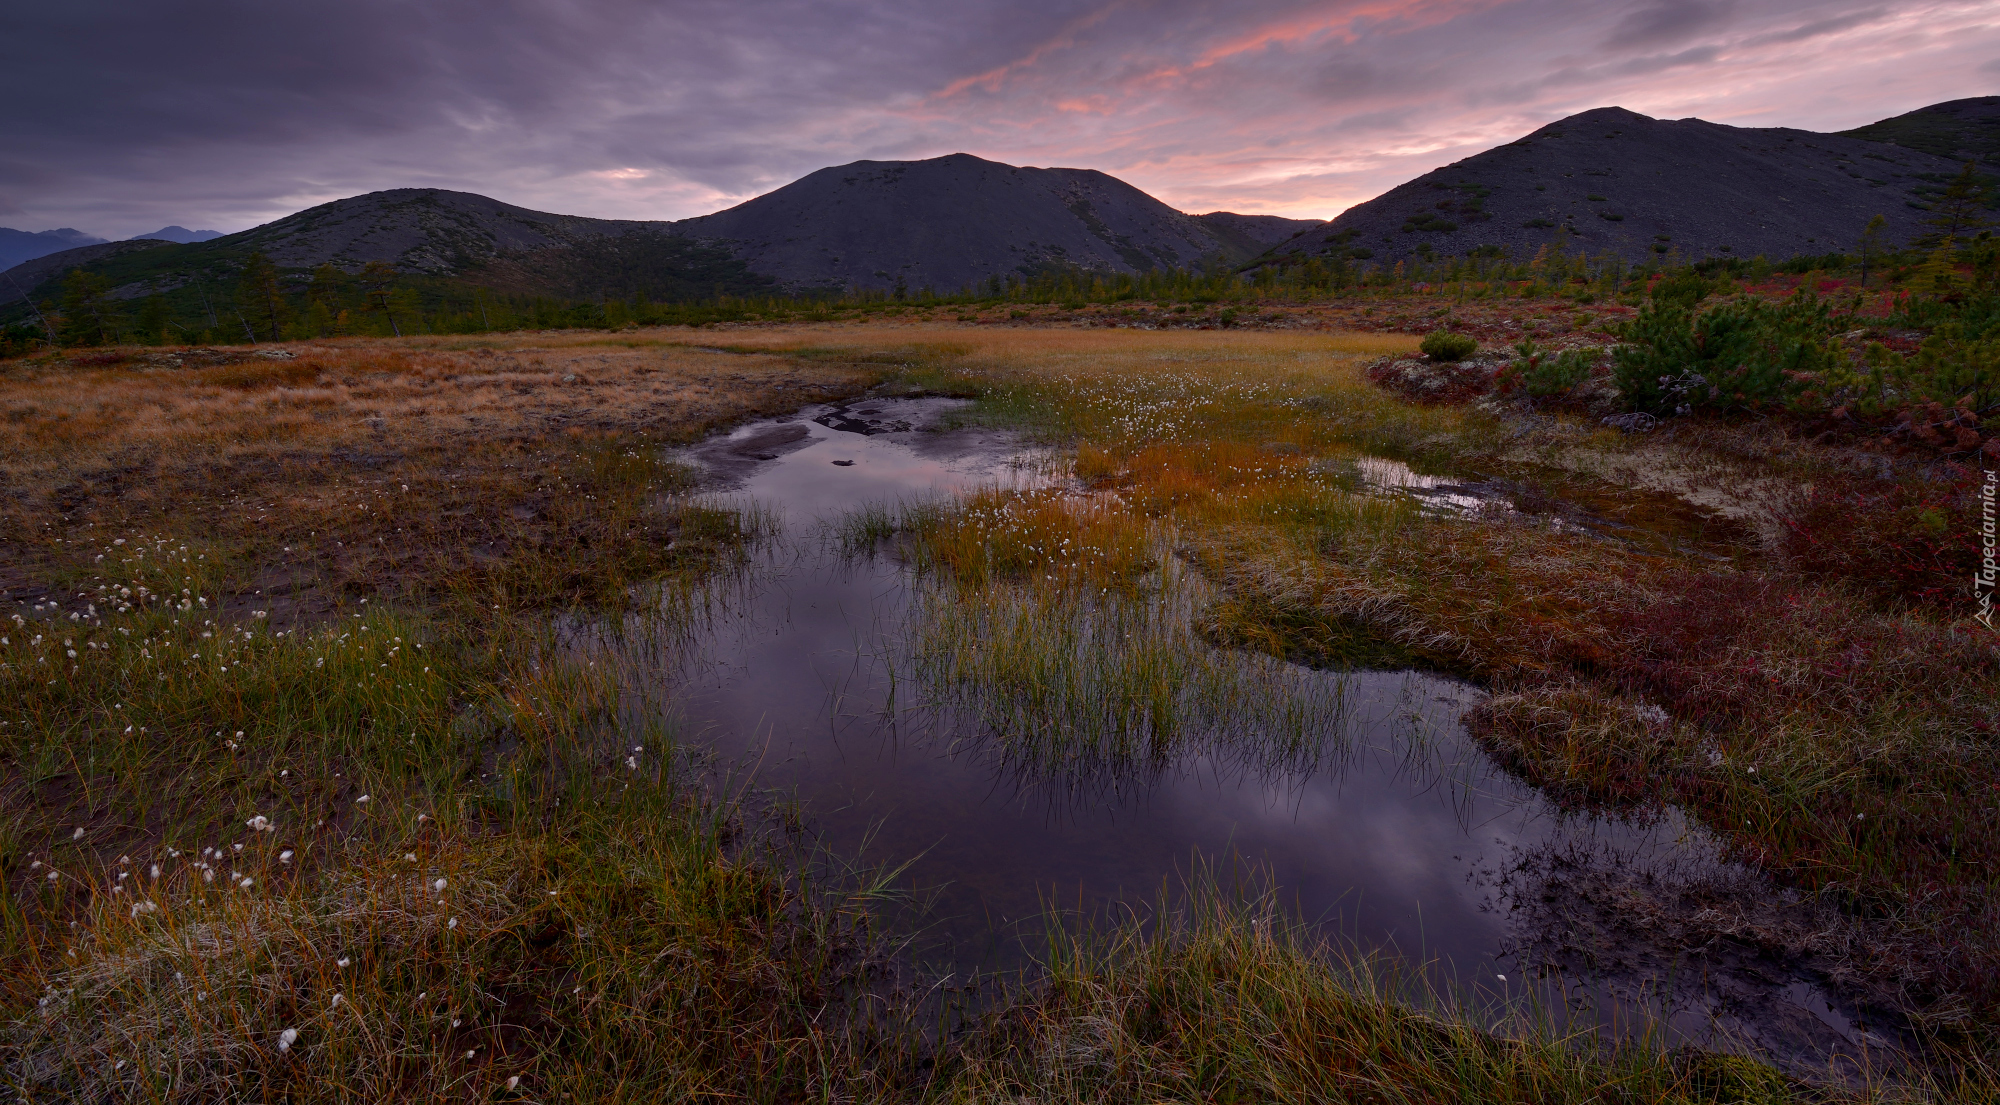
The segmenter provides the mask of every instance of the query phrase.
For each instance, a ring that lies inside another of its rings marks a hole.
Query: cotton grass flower
[[[278,1043],[278,1051],[282,1053],[289,1051],[298,1038],[300,1032],[295,1028],[287,1028],[280,1033]]]

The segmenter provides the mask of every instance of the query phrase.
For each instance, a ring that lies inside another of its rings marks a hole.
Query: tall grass
[[[965,686],[990,681],[1001,722],[1027,733],[1034,710],[1076,699],[1111,720],[1073,723],[1078,732],[1121,732],[1144,716],[1145,666],[1064,660],[1066,648],[1090,657],[1089,622],[1065,612],[1069,595],[1114,595],[1113,578],[1151,580],[1144,572],[1096,573],[1056,555],[1073,517],[1105,531],[1154,532],[1222,589],[1202,616],[1213,639],[1328,665],[1422,663],[1475,677],[1497,692],[1479,733],[1516,770],[1566,800],[1624,809],[1674,801],[1696,815],[1743,861],[1846,906],[1872,934],[1877,955],[1825,964],[1868,996],[1917,1018],[1966,1069],[1990,1069],[1996,996],[1994,833],[1990,736],[2000,728],[2000,643],[1948,609],[1869,597],[1822,571],[1829,558],[1796,565],[1768,555],[1744,534],[1782,529],[1758,499],[1780,502],[1821,463],[1745,431],[1693,430],[1678,440],[1619,440],[1560,416],[1508,421],[1464,407],[1409,407],[1367,385],[1357,355],[1366,346],[1294,334],[1142,335],[1046,332],[978,334],[960,365],[991,380],[986,410],[1073,450],[1076,487],[1017,509],[1024,524],[985,528],[961,551],[924,551],[945,526],[918,527],[916,546],[981,597],[938,610],[951,635],[936,656],[963,655]],[[1505,474],[1519,481],[1521,509],[1444,517],[1378,498],[1339,469],[1360,455],[1395,456],[1428,473]],[[1603,507],[1617,523],[1592,530],[1549,524],[1545,486]],[[1885,534],[1908,522],[1900,517],[1869,524]]]
[[[1335,748],[1343,733],[1344,693],[1338,680],[1311,678],[1257,655],[1219,656],[1197,630],[1193,584],[1170,576],[1139,594],[1067,591],[1049,582],[928,589],[912,611],[915,672],[933,703],[948,704],[997,741],[1003,762],[1041,774],[1140,771],[1206,754],[1267,768],[1304,767]]]
[[[1823,1094],[1750,1060],[1687,1050],[1669,1056],[1645,1040],[1607,1048],[1598,1040],[1519,1025],[1504,1035],[1471,1023],[1422,990],[1397,985],[1384,966],[1335,947],[1287,915],[1269,896],[1238,898],[1221,891],[1211,877],[1198,879],[1178,904],[1162,902],[1147,923],[1052,930],[1048,982],[1036,995],[995,1016],[987,1031],[969,1042],[946,1098],[953,1101],[1054,1100],[1073,1102],[1227,1101],[1288,1102],[1741,1102],[1801,1100]]]

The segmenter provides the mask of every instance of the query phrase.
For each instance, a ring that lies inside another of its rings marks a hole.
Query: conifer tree
[[[1967,162],[1933,206],[1934,215],[1925,222],[1937,230],[1928,240],[1947,239],[1991,224],[1983,215],[1987,205],[1984,182],[1977,174],[1975,162]]]
[[[1860,269],[1860,285],[1866,287],[1870,266],[1879,264],[1886,251],[1887,220],[1885,216],[1878,214],[1871,218],[1864,228],[1859,243]]]
[[[105,344],[115,339],[117,321],[112,303],[108,298],[109,284],[102,275],[78,268],[64,280],[64,291],[58,328],[60,341],[65,344]]]
[[[277,267],[261,251],[251,254],[238,285],[239,300],[248,317],[255,320],[255,329],[265,331],[272,341],[282,340],[282,327],[290,312],[284,294]]]
[[[169,312],[165,299],[156,293],[146,297],[141,303],[136,322],[139,340],[148,344],[162,343],[168,340]]]
[[[1947,236],[1910,277],[1910,286],[1921,293],[1946,294],[1958,289],[1962,283],[1955,264],[1955,240]]]
[[[367,298],[367,308],[371,313],[379,310],[387,316],[392,332],[400,338],[401,332],[396,320],[395,306],[392,302],[392,284],[396,275],[394,268],[386,262],[378,260],[367,263],[357,278]]]

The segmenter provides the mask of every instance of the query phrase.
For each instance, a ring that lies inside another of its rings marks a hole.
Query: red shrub
[[[1781,550],[1798,571],[1815,578],[1851,582],[1876,593],[1939,606],[1966,602],[1979,556],[1979,471],[1967,465],[1943,465],[1935,478],[1874,479],[1863,477],[1840,477],[1820,481],[1776,508],[1781,528]]]

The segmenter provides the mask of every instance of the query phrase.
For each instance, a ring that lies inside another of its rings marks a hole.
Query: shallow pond
[[[1547,858],[1587,856],[1662,870],[1718,867],[1703,837],[1671,816],[1647,826],[1563,813],[1495,766],[1464,735],[1459,719],[1481,692],[1456,681],[1415,672],[1323,672],[1211,650],[1204,662],[1231,678],[1260,681],[1250,698],[1305,703],[1307,720],[1283,756],[1259,752],[1257,706],[1240,717],[1209,716],[1166,757],[1078,761],[1033,753],[996,730],[992,712],[938,682],[922,646],[936,591],[887,547],[841,539],[842,523],[860,510],[989,487],[1047,485],[1050,464],[1008,435],[988,430],[931,430],[955,403],[949,399],[877,400],[808,409],[793,418],[751,424],[686,454],[709,471],[718,493],[755,503],[775,528],[744,569],[695,596],[675,596],[674,634],[627,633],[620,646],[628,681],[649,700],[668,703],[678,739],[711,755],[717,771],[795,807],[800,822],[833,854],[902,870],[895,880],[922,904],[917,955],[957,977],[1020,969],[1038,949],[1051,908],[1093,918],[1146,909],[1196,869],[1273,888],[1288,906],[1363,950],[1383,952],[1482,1010],[1529,1007],[1622,1033],[1645,1031],[1656,1013],[1661,1037],[1754,1048],[1791,1065],[1820,1066],[1835,1052],[1858,1053],[1863,1031],[1810,983],[1769,964],[1756,979],[1714,979],[1711,965],[1631,956],[1645,971],[1555,978],[1547,955],[1510,951],[1537,944],[1534,902],[1552,900],[1521,873],[1548,869]]]

